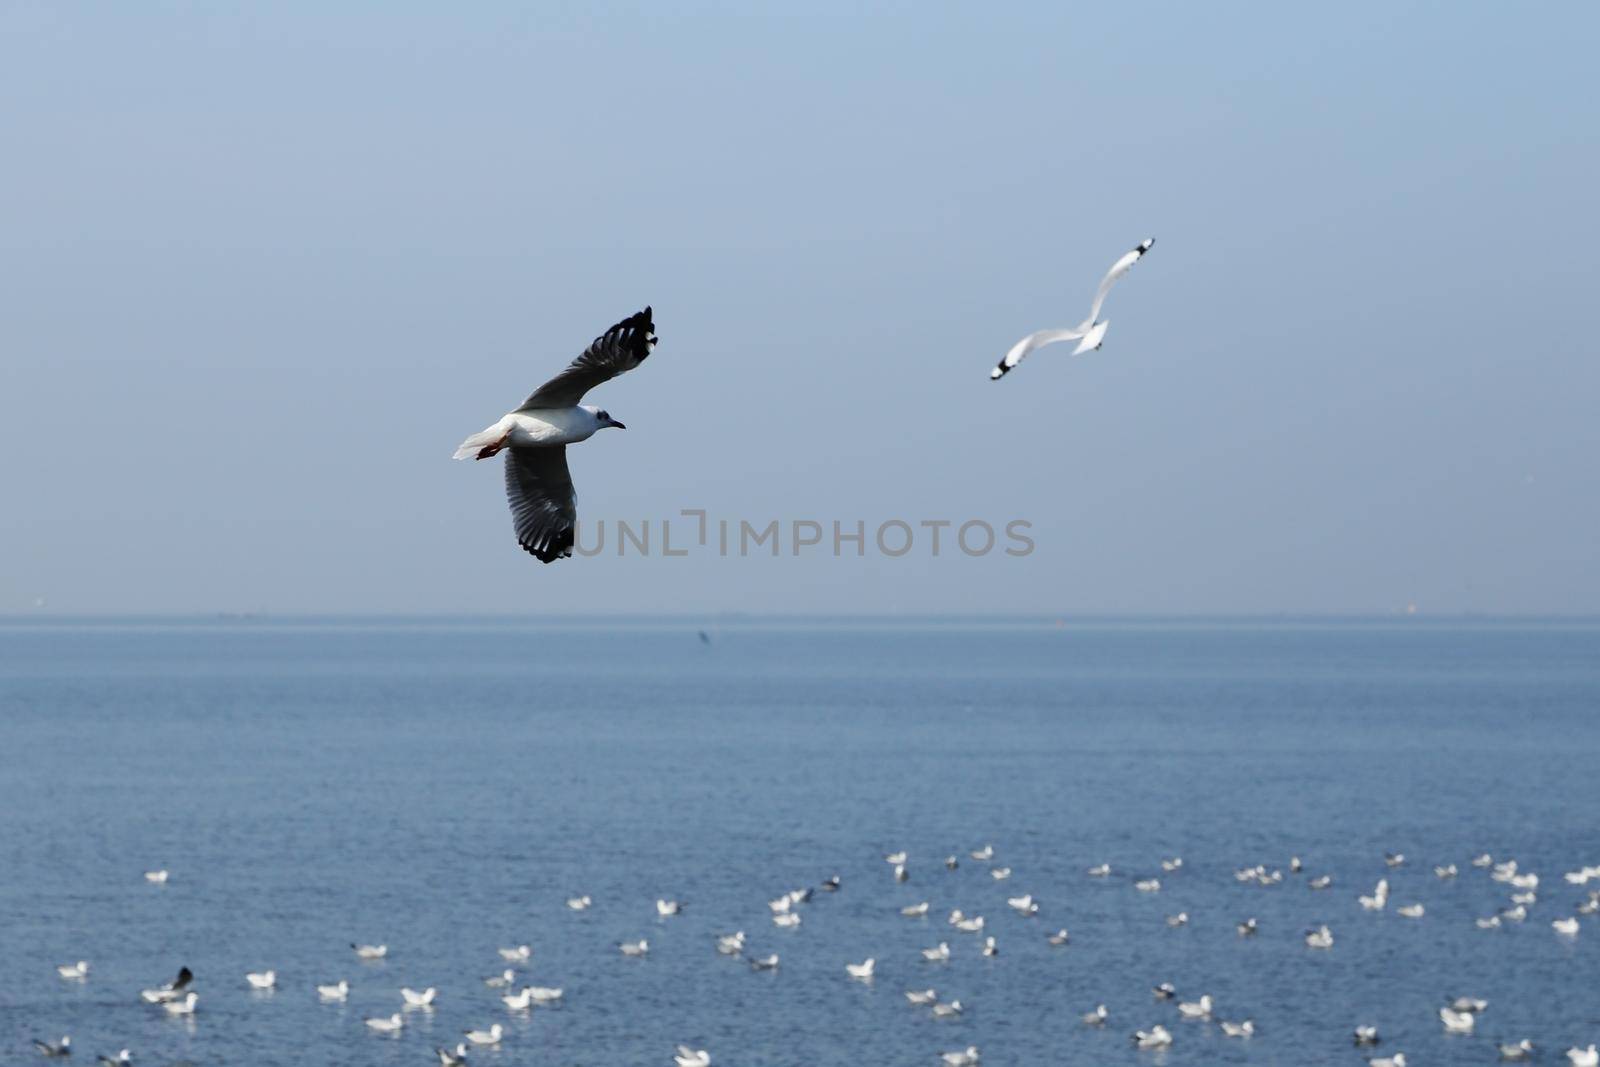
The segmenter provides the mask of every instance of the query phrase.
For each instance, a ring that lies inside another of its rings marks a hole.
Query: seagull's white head
[[[611,428],[626,429],[625,425],[611,417],[608,412],[591,405],[583,405],[584,409],[594,416],[598,424],[598,429]]]

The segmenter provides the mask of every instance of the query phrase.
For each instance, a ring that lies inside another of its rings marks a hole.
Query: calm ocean
[[[1600,859],[1600,624],[1493,622],[803,623],[771,621],[571,623],[419,621],[0,623],[0,1064],[36,1062],[29,1039],[71,1033],[78,1063],[128,1046],[136,1064],[426,1064],[465,1029],[503,1022],[507,1037],[475,1064],[670,1065],[676,1043],[710,1050],[715,1065],[939,1065],[939,1052],[977,1044],[986,1064],[1361,1064],[1348,1033],[1368,1021],[1413,1065],[1494,1062],[1494,1040],[1531,1037],[1551,1062],[1569,1045],[1600,1040],[1600,922],[1565,940],[1550,928],[1588,895],[1561,874]],[[480,980],[503,969],[497,946],[531,943],[528,983],[566,987],[560,1007],[510,1013]],[[1507,905],[1510,891],[1468,861],[1486,851],[1542,878],[1526,922],[1480,931],[1472,921]],[[1215,999],[1217,1018],[1256,1020],[1253,1040],[1225,1039],[1214,1023],[1183,1023],[1148,991],[1160,980]],[[169,980],[181,964],[194,969],[200,1007],[187,1022],[140,1003],[138,990]],[[396,1038],[367,1033],[361,1019],[398,1010],[401,985],[439,987],[435,1010],[412,1013]],[[766,901],[836,873],[844,888],[803,905],[798,929],[774,928]],[[1436,1008],[1461,993],[1490,1000],[1472,1037],[1444,1036]],[[765,974],[713,951],[715,934],[746,930],[750,956],[780,953],[781,969]],[[950,1022],[908,1005],[903,991],[931,986],[968,1009]],[[985,916],[999,956],[944,921],[951,908]],[[1159,1021],[1176,1035],[1167,1053],[1136,1053],[1126,1035]],[[1234,869],[1259,863],[1287,872],[1273,888],[1236,882]],[[346,1005],[319,1004],[312,986],[344,977],[354,986]],[[1355,899],[1389,877],[1389,910],[1367,914]],[[1337,939],[1331,952],[1306,949],[1304,931],[1326,921]],[[896,885],[882,853],[908,849],[910,881]],[[1029,892],[1041,903],[1037,919],[1015,915],[1005,898]],[[352,941],[388,943],[386,961],[357,962]],[[243,974],[273,967],[277,992],[251,992]],[[845,963],[878,959],[871,985],[846,978]],[[56,963],[91,961],[84,983],[59,980]],[[648,959],[623,959],[617,941],[648,938]],[[923,963],[918,949],[949,941],[951,962]],[[1103,1032],[1078,1021],[1099,1001],[1111,1011]],[[657,897],[684,900],[682,917],[657,919]],[[903,919],[897,909],[925,899],[928,918]],[[1161,876],[1160,893],[1135,892],[1134,879]],[[1234,924],[1252,915],[1261,933],[1241,939]],[[165,867],[169,884],[147,885],[141,872]],[[583,892],[595,905],[579,914],[563,901]],[[1071,931],[1069,948],[1045,943],[1059,926]],[[1312,892],[1304,881],[1326,872],[1334,887]],[[992,841],[994,865],[967,857]],[[1420,920],[1394,908],[1424,903]]]

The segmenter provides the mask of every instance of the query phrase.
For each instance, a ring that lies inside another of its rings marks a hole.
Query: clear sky
[[[1600,9],[1592,4],[1093,4],[832,6],[753,15],[728,7],[373,3],[243,5],[13,2],[0,9],[0,612],[65,612],[1180,612],[1600,612],[1600,374],[1593,355],[1600,175]],[[684,507],[751,522],[921,520],[1031,521],[1031,555],[833,558],[830,545],[801,556],[595,557],[541,565],[515,547],[497,461],[453,464],[453,446],[516,404],[606,326],[649,302],[663,342],[649,363],[589,397],[627,424],[570,451],[585,521],[674,517]],[[1023,332],[1077,323],[1109,262],[1146,235],[1158,243],[1108,301],[1105,349],[1084,360],[1046,349],[998,384],[986,372]]]

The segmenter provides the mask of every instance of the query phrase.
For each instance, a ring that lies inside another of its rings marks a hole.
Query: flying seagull
[[[998,380],[1014,368],[1034,349],[1050,344],[1070,340],[1080,340],[1072,354],[1076,355],[1100,348],[1110,321],[1100,321],[1098,317],[1108,293],[1114,284],[1132,268],[1153,245],[1155,239],[1151,238],[1143,241],[1115,262],[1100,283],[1088,316],[1079,326],[1069,329],[1050,329],[1038,331],[1023,338],[1013,346],[990,374],[991,380]]]
[[[638,366],[650,355],[658,340],[654,331],[650,306],[609,328],[563,371],[534,391],[520,406],[483,431],[467,438],[454,453],[454,459],[485,459],[505,450],[506,488],[519,545],[545,563],[571,556],[575,539],[576,495],[566,460],[566,445],[582,442],[603,428],[627,428],[598,407],[578,403],[588,391]]]

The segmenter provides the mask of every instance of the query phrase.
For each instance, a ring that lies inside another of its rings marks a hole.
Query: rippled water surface
[[[139,1063],[423,1064],[467,1027],[504,1022],[508,1036],[478,1064],[669,1064],[676,1043],[709,1049],[716,1065],[926,1064],[972,1043],[987,1063],[1360,1064],[1349,1029],[1372,1021],[1411,1064],[1493,1062],[1493,1040],[1531,1037],[1553,1061],[1569,1043],[1600,1041],[1600,922],[1565,940],[1549,927],[1586,896],[1561,874],[1600,859],[1600,628],[1583,624],[717,624],[702,643],[695,624],[416,623],[4,624],[0,637],[0,1064],[32,1062],[31,1037],[72,1033],[79,1063],[126,1045]],[[528,982],[566,987],[561,1007],[512,1014],[480,980],[501,969],[497,946],[531,943]],[[1472,921],[1505,906],[1510,891],[1467,863],[1478,851],[1518,860],[1542,879],[1527,922],[1483,932]],[[1213,1023],[1181,1023],[1148,989],[1166,979],[1185,998],[1211,992],[1220,1018],[1256,1020],[1253,1041],[1226,1040]],[[195,971],[200,1008],[188,1023],[139,1003],[138,989],[165,981],[184,963]],[[439,1001],[392,1038],[367,1033],[361,1019],[397,1010],[399,986],[438,986]],[[774,928],[766,901],[838,873],[844,888],[804,905],[799,929]],[[1445,1037],[1435,1010],[1457,993],[1490,1000],[1473,1037]],[[714,953],[714,934],[746,930],[752,955],[781,954],[772,975]],[[1001,952],[992,960],[944,921],[951,908],[984,916]],[[901,995],[927,986],[968,1006],[960,1020],[936,1021]],[[1271,889],[1235,882],[1236,866],[1286,867],[1294,853],[1308,869]],[[1136,1053],[1126,1035],[1160,1021],[1176,1034],[1167,1053]],[[1387,874],[1394,890],[1386,913],[1363,913],[1355,898]],[[354,985],[348,1005],[318,1004],[312,985],[345,977]],[[998,882],[967,853],[988,841],[1012,878]],[[1307,950],[1303,931],[1325,921],[1335,933],[1331,952]],[[896,885],[882,853],[909,849],[910,881]],[[54,965],[82,958],[93,964],[87,982],[60,981]],[[1005,898],[1028,892],[1042,903],[1038,919],[1012,914]],[[253,994],[242,975],[273,966],[278,991]],[[388,960],[357,962],[349,942],[387,942]],[[845,963],[877,957],[871,985],[846,978]],[[658,920],[652,903],[663,895],[687,902],[682,917]],[[1104,1032],[1077,1021],[1101,1000],[1112,1015]],[[949,940],[950,963],[924,964],[917,950]],[[648,938],[648,959],[621,958],[617,941]],[[903,919],[898,907],[924,899],[929,918]],[[1071,946],[1051,949],[1044,936],[1065,925]],[[146,885],[143,870],[170,868],[168,885]],[[1250,915],[1262,932],[1242,940],[1234,923]],[[1139,894],[1132,881],[1155,874],[1163,890]],[[584,914],[563,904],[575,892],[595,898]],[[1399,918],[1395,905],[1424,903],[1422,919]],[[1430,868],[1452,861],[1462,874],[1441,882]],[[1326,893],[1303,884],[1321,872],[1336,880]],[[1386,849],[1409,858],[1388,871]]]

